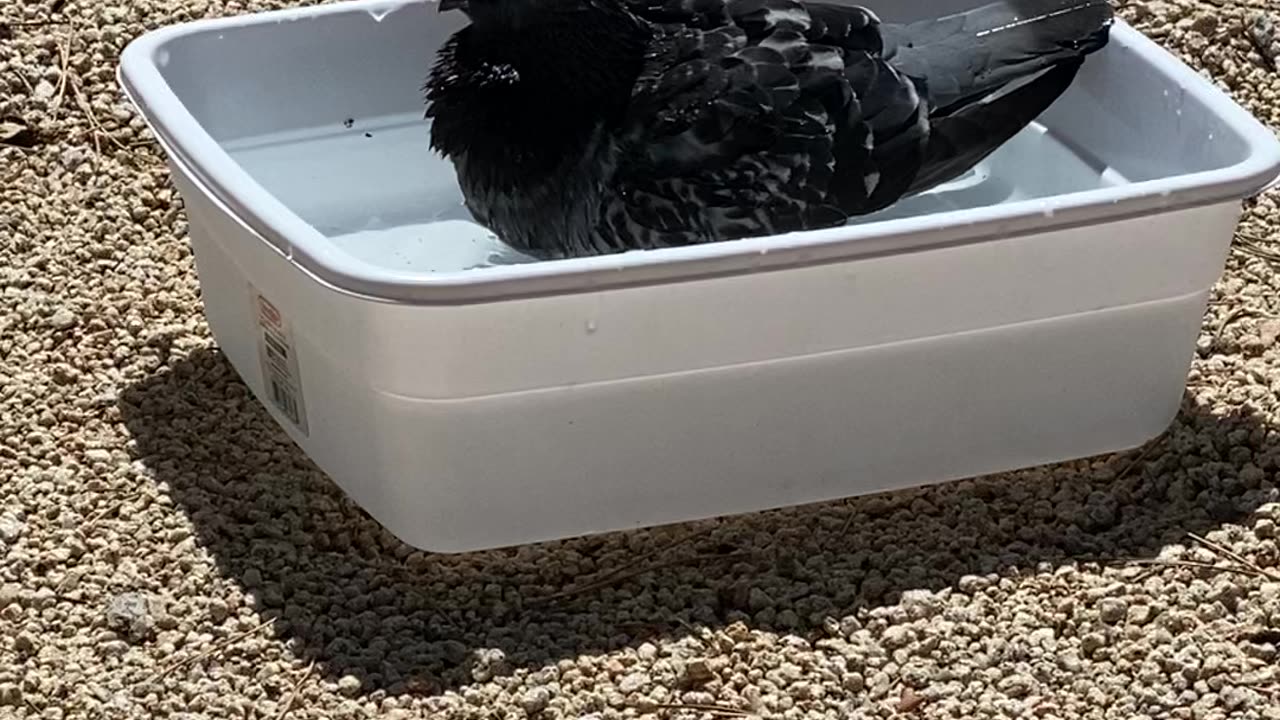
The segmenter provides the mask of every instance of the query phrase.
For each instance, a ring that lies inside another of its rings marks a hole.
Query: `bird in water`
[[[504,243],[539,261],[732,240],[837,226],[963,175],[1040,115],[1068,89],[1087,56],[1106,46],[1114,16],[1107,0],[1007,0],[947,16],[900,24],[886,23],[865,7],[800,0],[440,0],[439,11],[463,11],[470,21],[442,45],[424,86],[431,148],[453,163],[468,211]]]

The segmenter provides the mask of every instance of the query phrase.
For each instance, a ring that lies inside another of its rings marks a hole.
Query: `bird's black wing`
[[[907,192],[919,192],[959,176],[1009,140],[1050,107],[1071,85],[1086,56],[1106,46],[1114,16],[1109,0],[1002,0],[958,14],[901,25],[884,25],[885,59],[902,73],[915,79],[931,109],[930,138],[921,170]]]
[[[928,98],[938,118],[1010,84],[1065,62],[1069,63],[1105,46],[1114,14],[1109,0],[1003,0],[960,13],[903,24],[884,24],[884,57],[903,73],[926,81]]]

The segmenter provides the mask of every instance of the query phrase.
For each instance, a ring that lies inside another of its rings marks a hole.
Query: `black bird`
[[[431,148],[453,162],[469,212],[507,244],[536,259],[563,258],[736,239],[838,225],[964,174],[1041,114],[1070,86],[1086,56],[1106,46],[1114,16],[1107,0],[1007,0],[962,13],[906,24],[883,23],[867,8],[800,0],[440,0],[439,11],[462,10],[471,21],[444,44],[424,86]]]

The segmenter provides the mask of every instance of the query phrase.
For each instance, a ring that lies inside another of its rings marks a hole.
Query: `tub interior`
[[[343,251],[374,265],[402,271],[459,271],[528,261],[474,222],[464,207],[452,166],[430,150],[421,89],[438,47],[467,21],[459,12],[438,13],[435,2],[413,1],[272,21],[226,25],[175,36],[156,50],[155,62],[163,78],[196,120],[254,180]],[[861,223],[1040,199],[1051,214],[1053,196],[1228,167],[1246,159],[1247,143],[1202,103],[1123,43],[1115,41],[1086,63],[1072,89],[1034,124],[963,178],[852,222]],[[865,3],[888,21],[945,13],[980,4],[977,0],[873,0]]]

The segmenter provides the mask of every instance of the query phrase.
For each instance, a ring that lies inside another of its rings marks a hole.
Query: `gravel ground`
[[[118,96],[115,60],[126,41],[147,29],[196,17],[263,9],[267,3],[167,0],[113,3],[0,1],[0,160],[0,718],[610,718],[673,715],[653,704],[712,704],[778,718],[1280,718],[1280,550],[1278,546],[1280,449],[1280,192],[1252,202],[1205,323],[1181,415],[1163,437],[1139,451],[920,490],[722,521],[459,557],[425,557],[391,538],[340,494],[271,423],[212,344],[201,308],[181,207],[142,123]],[[1220,1],[1126,3],[1124,15],[1213,77],[1262,119],[1280,126],[1280,79],[1273,62],[1277,22],[1243,4]]]

